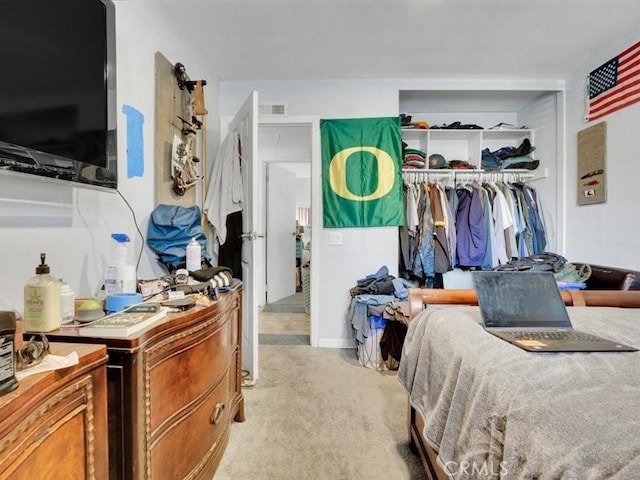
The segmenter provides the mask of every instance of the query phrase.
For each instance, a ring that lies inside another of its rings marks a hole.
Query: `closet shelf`
[[[408,148],[414,148],[425,152],[428,156],[436,153],[444,156],[446,160],[454,159],[459,160],[463,159],[474,165],[482,165],[482,150],[487,149],[494,151],[506,146],[518,147],[526,138],[534,146],[534,130],[530,129],[497,130],[469,129],[402,129],[402,139],[406,144]]]
[[[483,129],[422,129],[402,128],[401,131],[403,137],[413,138],[428,137],[435,139],[474,137],[479,137],[487,139],[514,139],[528,137],[534,134],[532,129],[491,130]]]

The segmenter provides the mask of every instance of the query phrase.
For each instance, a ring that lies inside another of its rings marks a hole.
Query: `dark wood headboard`
[[[635,308],[640,307],[640,291],[596,290],[570,290],[560,292],[566,306],[601,306]],[[415,289],[409,289],[410,313],[412,319],[427,305],[449,305],[453,304],[466,305],[478,305],[476,292],[472,289]]]

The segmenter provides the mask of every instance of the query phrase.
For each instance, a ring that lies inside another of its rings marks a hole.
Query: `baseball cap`
[[[431,169],[443,169],[448,167],[447,161],[446,160],[443,155],[435,153],[436,154],[431,154],[428,159],[429,160],[428,164],[428,168]]]

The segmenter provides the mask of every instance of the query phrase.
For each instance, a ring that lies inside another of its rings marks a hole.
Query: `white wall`
[[[117,194],[57,185],[39,180],[10,179],[0,176],[0,232],[2,239],[2,249],[0,254],[4,275],[0,276],[0,294],[6,301],[0,301],[0,308],[7,308],[6,302],[22,312],[23,284],[34,275],[40,252],[46,252],[52,275],[64,278],[79,296],[94,295],[102,284],[104,267],[108,258],[111,232],[126,232],[133,241],[131,260],[136,257],[143,243],[136,230],[132,214],[124,202]],[[218,119],[218,82],[213,68],[206,63],[203,50],[193,48],[179,26],[165,24],[151,1],[116,2],[118,146],[119,190],[131,205],[142,233],[146,235],[148,216],[155,205],[154,186],[154,111],[155,98],[154,53],[159,50],[171,61],[184,63],[191,78],[206,78],[205,96],[211,119]],[[122,112],[122,105],[130,105],[144,114],[144,177],[127,179],[126,156],[126,118]],[[139,278],[151,278],[160,275],[162,271],[149,250],[145,249],[138,272]],[[209,153],[217,143],[218,126],[211,120],[208,135]],[[30,204],[38,196],[48,203]]]
[[[307,176],[303,177],[296,177],[296,207],[310,207],[311,203],[311,190],[310,177]]]
[[[311,209],[311,180],[309,176],[296,178],[296,207]],[[303,232],[302,237],[303,245],[306,245],[311,239],[311,226],[305,226],[304,234]],[[306,254],[303,258],[303,264],[308,259]],[[309,221],[313,216],[313,212],[309,210],[310,214]]]
[[[637,244],[640,233],[640,216],[637,211],[638,187],[640,180],[640,137],[638,130],[640,123],[640,102],[600,119],[607,124],[607,148],[606,152],[607,194],[606,203],[578,206],[576,181],[577,169],[577,135],[579,131],[600,121],[584,124],[584,81],[587,74],[637,41],[637,38],[623,38],[618,44],[604,46],[599,52],[591,52],[578,62],[574,74],[568,82],[567,93],[566,139],[567,153],[566,175],[565,179],[567,240],[566,255],[570,260],[640,269],[640,251]]]
[[[540,160],[539,168],[535,172],[537,180],[533,180],[531,184],[535,188],[541,205],[544,218],[548,242],[546,250],[559,253],[563,253],[564,237],[564,230],[558,227],[564,225],[562,192],[559,186],[559,180],[564,174],[563,168],[564,162],[564,149],[562,143],[562,137],[558,138],[558,113],[562,114],[562,110],[557,108],[558,97],[562,97],[563,93],[549,93],[522,109],[518,114],[518,123],[526,125],[534,130],[535,158]]]

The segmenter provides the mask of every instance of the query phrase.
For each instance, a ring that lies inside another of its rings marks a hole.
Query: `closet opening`
[[[492,268],[509,260],[547,251],[557,251],[563,240],[557,236],[563,219],[558,190],[564,167],[561,127],[564,116],[561,90],[406,90],[398,92],[403,144],[403,179],[407,223],[399,231],[399,274],[419,286],[438,288],[473,288],[470,270]]]

